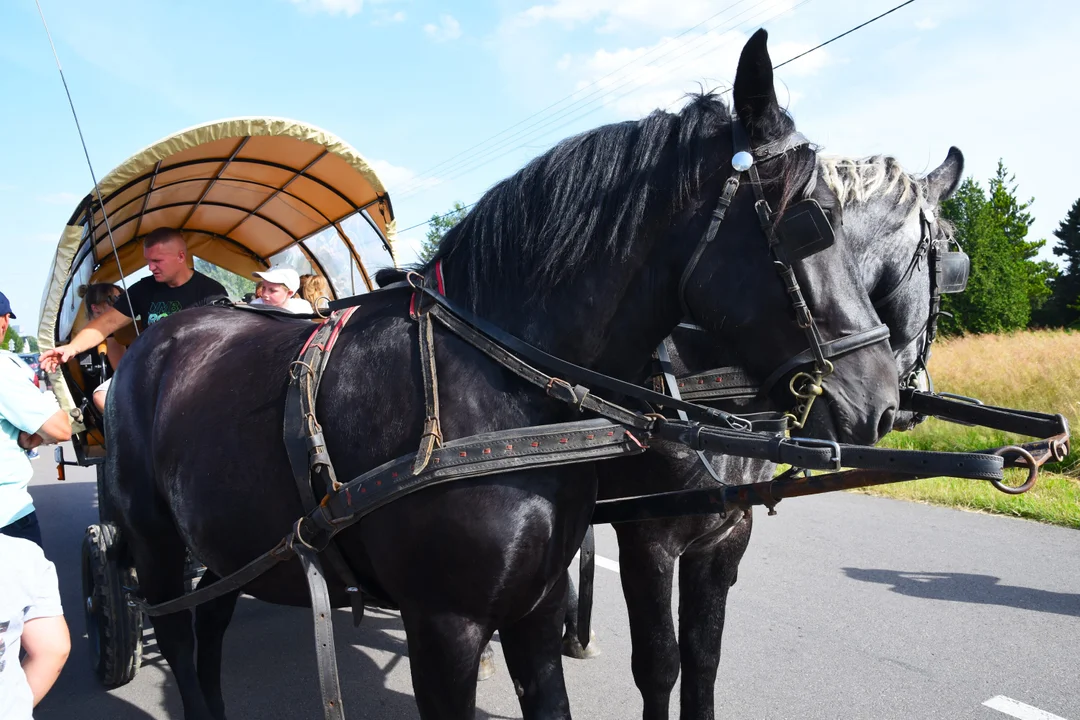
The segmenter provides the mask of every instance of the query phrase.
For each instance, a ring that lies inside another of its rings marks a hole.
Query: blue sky
[[[895,0],[513,0],[443,4],[424,0],[99,0],[42,0],[99,177],[140,148],[184,127],[236,115],[276,115],[304,120],[342,136],[373,162],[389,187],[401,229],[420,222],[460,200],[467,203],[561,138],[600,124],[641,116],[657,107],[678,109],[680,96],[699,87],[726,87],[733,77],[738,51],[747,35],[762,24],[769,29],[773,59],[778,63],[899,3]],[[969,174],[984,181],[1001,157],[1016,175],[1021,197],[1035,196],[1033,237],[1048,237],[1080,193],[1076,170],[1080,153],[1071,137],[1080,102],[1069,79],[1079,66],[1080,4],[918,0],[894,14],[778,71],[778,91],[804,133],[832,154],[895,154],[914,173],[934,168],[953,144],[964,150]],[[42,286],[63,224],[92,183],[34,0],[7,0],[0,5],[0,247],[0,287],[12,300],[23,333],[35,327]],[[402,234],[401,255],[408,262],[424,233],[423,227]]]

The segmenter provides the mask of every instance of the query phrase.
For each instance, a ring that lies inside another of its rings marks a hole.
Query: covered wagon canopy
[[[144,148],[102,178],[99,183],[100,198],[93,191],[79,204],[63,232],[43,296],[39,342],[46,349],[69,336],[82,305],[74,289],[87,282],[117,282],[122,275],[113,254],[113,242],[125,277],[145,266],[140,240],[158,227],[178,227],[187,238],[190,254],[245,277],[275,261],[301,264],[328,278],[335,297],[372,290],[370,276],[375,268],[394,264],[395,222],[388,192],[370,164],[349,144],[322,129],[288,119],[251,117],[218,121],[187,129]]]

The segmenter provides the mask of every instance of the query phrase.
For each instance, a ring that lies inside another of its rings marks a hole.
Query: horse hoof
[[[576,635],[568,635],[563,638],[562,653],[565,657],[582,660],[598,657],[602,652],[596,642],[596,637],[594,632],[590,632],[590,641],[588,647],[582,647]]]
[[[496,671],[496,665],[494,657],[494,652],[490,645],[486,645],[482,653],[479,665],[477,677],[478,681],[484,681],[489,679],[495,675]]]

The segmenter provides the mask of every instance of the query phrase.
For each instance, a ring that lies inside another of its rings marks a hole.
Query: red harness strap
[[[352,306],[340,311],[334,313],[328,318],[317,325],[301,349],[299,356],[303,357],[318,333],[327,323],[333,323],[334,325],[324,348],[321,348],[325,354],[329,355],[339,335],[341,330],[348,322],[352,315],[355,311],[357,306]]]

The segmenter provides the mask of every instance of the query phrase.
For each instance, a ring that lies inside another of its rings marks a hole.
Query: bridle
[[[691,256],[679,282],[679,294],[685,319],[692,323],[693,317],[686,299],[686,288],[704,252],[716,237],[720,226],[740,186],[742,174],[746,173],[755,196],[755,210],[767,242],[774,267],[783,283],[795,314],[797,324],[804,332],[810,347],[778,366],[761,386],[761,395],[767,395],[784,376],[801,366],[812,364],[813,370],[796,372],[787,383],[796,401],[794,409],[786,414],[790,427],[803,428],[814,402],[823,392],[824,381],[834,370],[832,359],[887,340],[890,328],[882,324],[829,341],[823,340],[797,280],[793,263],[830,247],[835,241],[834,230],[818,202],[808,198],[792,204],[778,218],[765,198],[757,165],[780,157],[792,150],[809,146],[809,142],[799,132],[754,149],[740,120],[734,120],[731,125],[733,142],[732,173],[726,181],[708,227]]]
[[[890,304],[912,278],[925,256],[927,260],[930,289],[929,313],[922,332],[912,342],[920,343],[914,362],[900,377],[900,389],[933,389],[928,369],[928,363],[933,342],[937,337],[939,316],[947,313],[941,310],[942,295],[964,292],[970,272],[970,257],[961,250],[948,250],[955,240],[943,231],[932,208],[924,201],[920,207],[920,239],[908,268],[897,285],[883,297],[873,302],[874,309],[879,311]],[[926,416],[916,415],[916,422],[923,420]]]

